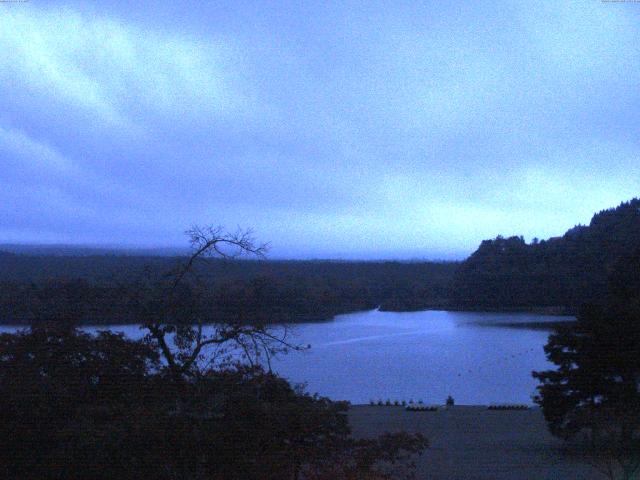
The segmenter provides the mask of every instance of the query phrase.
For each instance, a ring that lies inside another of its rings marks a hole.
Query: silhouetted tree
[[[583,307],[574,325],[563,328],[549,337],[545,350],[548,359],[558,366],[557,370],[532,373],[541,383],[536,401],[540,404],[552,433],[563,438],[584,436],[593,455],[611,476],[615,474],[614,462],[624,478],[630,478],[640,466],[640,357],[640,255],[627,256],[620,261],[610,278],[609,294],[597,304]]]
[[[147,372],[159,366],[157,353],[146,344],[131,341],[113,333],[103,332],[94,337],[59,323],[42,324],[24,332],[0,335],[0,450],[0,478],[46,479],[63,478],[74,479],[91,478],[95,479],[124,477],[129,478],[147,471],[151,476],[163,469],[155,456],[166,453],[152,437],[159,431],[150,412],[157,413],[153,405],[152,385]]]
[[[286,328],[275,329],[248,317],[228,318],[221,322],[210,323],[209,307],[212,288],[198,270],[208,257],[233,258],[248,255],[262,257],[266,251],[267,245],[257,245],[249,231],[240,230],[229,234],[219,227],[194,227],[187,232],[193,253],[171,271],[154,278],[148,276],[135,287],[132,303],[136,308],[137,319],[148,332],[147,340],[156,344],[175,380],[180,381],[199,374],[198,361],[211,359],[205,355],[205,350],[209,347],[218,349],[219,358],[229,358],[219,353],[240,353],[250,364],[258,364],[262,355],[269,362],[270,357],[276,353],[299,347],[288,342]]]

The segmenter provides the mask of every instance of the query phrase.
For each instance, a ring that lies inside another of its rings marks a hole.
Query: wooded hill
[[[595,214],[588,226],[579,225],[569,230],[562,236],[539,241],[535,239],[528,245],[522,237],[498,238],[483,241],[480,246],[458,269],[451,284],[450,305],[457,308],[480,310],[518,310],[545,309],[554,313],[575,313],[582,304],[591,302],[605,295],[609,276],[617,265],[628,263],[640,253],[640,199],[633,199],[618,206]]]

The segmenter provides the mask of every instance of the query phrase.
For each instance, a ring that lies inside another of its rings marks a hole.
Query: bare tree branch
[[[157,342],[162,354],[175,378],[186,378],[198,374],[198,362],[203,358],[206,347],[220,347],[226,344],[231,348],[225,351],[232,355],[234,349],[238,348],[243,351],[247,361],[254,365],[264,353],[269,370],[271,369],[271,357],[276,354],[292,350],[301,350],[305,348],[289,342],[287,338],[287,329],[283,326],[280,336],[264,325],[256,325],[246,321],[240,321],[210,325],[210,332],[205,332],[201,314],[192,319],[190,314],[180,302],[180,297],[183,293],[182,287],[192,288],[196,295],[210,287],[195,272],[196,262],[212,257],[226,259],[234,259],[244,256],[264,257],[268,248],[267,244],[257,244],[251,230],[238,229],[232,233],[228,233],[221,227],[206,227],[194,226],[186,232],[192,249],[191,255],[174,271],[165,276],[164,287],[160,284],[163,297],[156,300],[163,306],[163,312],[158,312],[153,308],[149,308],[149,318],[145,319],[143,327],[149,332],[149,337]],[[172,348],[168,340],[169,336],[176,348]],[[212,366],[211,359],[207,365]]]

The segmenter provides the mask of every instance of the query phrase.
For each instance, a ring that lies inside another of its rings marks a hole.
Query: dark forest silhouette
[[[458,268],[451,286],[450,304],[458,308],[484,310],[523,310],[541,308],[553,313],[577,313],[581,305],[607,295],[607,278],[616,264],[632,257],[640,246],[640,199],[634,199],[618,206],[595,214],[588,226],[579,225],[567,231],[563,236],[540,241],[536,239],[527,244],[522,237],[498,238],[491,240],[483,241],[479,248]]]
[[[634,199],[617,207],[596,213],[588,226],[577,225],[560,237],[526,243],[522,237],[498,238],[483,241],[477,251],[463,262],[346,262],[324,261],[246,261],[214,260],[198,267],[200,275],[206,279],[211,292],[204,314],[212,321],[241,319],[248,322],[297,322],[329,319],[338,314],[379,307],[383,310],[404,311],[430,309],[503,310],[539,310],[548,313],[577,313],[581,305],[606,294],[606,279],[616,261],[629,257],[640,244],[640,200]],[[174,267],[185,257],[90,255],[86,256],[50,255],[19,255],[0,252],[0,321],[7,323],[27,323],[39,319],[68,315],[83,323],[125,323],[133,321],[127,293],[143,272],[162,273]]]
[[[608,278],[606,294],[592,299],[581,307],[576,322],[563,327],[549,337],[545,350],[547,357],[557,368],[532,374],[540,381],[535,401],[541,406],[551,432],[555,435],[574,442],[568,446],[587,456],[596,467],[609,478],[632,480],[640,469],[640,248],[635,255],[625,256],[615,263]]]
[[[228,260],[212,259],[196,266],[199,274],[205,280],[210,293],[204,314],[211,321],[243,319],[248,322],[291,322],[325,320],[339,314],[379,307],[389,310],[415,310],[446,307],[449,284],[457,263],[282,261]],[[0,321],[7,323],[27,323],[40,319],[71,315],[80,323],[126,323],[135,321],[128,303],[129,292],[145,272],[158,275],[175,267],[185,257],[83,256],[45,256],[0,254]]]

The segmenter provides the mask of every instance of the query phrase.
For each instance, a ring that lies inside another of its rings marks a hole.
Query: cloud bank
[[[508,7],[488,1],[453,7],[436,2],[309,5],[231,2],[219,4],[143,2],[135,6],[106,2],[90,8],[80,3],[28,3],[0,4],[0,136],[0,242],[120,244],[147,246],[184,245],[182,231],[194,224],[248,225],[273,246],[273,257],[460,258],[471,252],[481,240],[501,234],[546,237],[560,234],[577,222],[588,222],[592,213],[639,194],[640,46],[640,10],[632,4],[584,2],[511,2]]]

